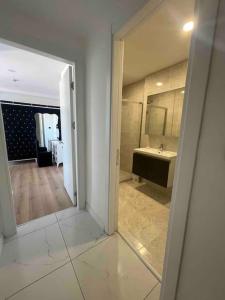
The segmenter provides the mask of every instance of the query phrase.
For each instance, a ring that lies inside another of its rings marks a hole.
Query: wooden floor
[[[11,178],[13,193],[15,211],[17,224],[21,224],[48,214],[73,206],[64,188],[62,167],[57,168],[56,166],[38,168],[36,162],[27,162],[14,165],[9,167]]]

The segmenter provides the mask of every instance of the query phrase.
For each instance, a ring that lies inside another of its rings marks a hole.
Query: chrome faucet
[[[164,150],[164,144],[162,144],[164,143],[160,144],[159,150],[162,151]]]

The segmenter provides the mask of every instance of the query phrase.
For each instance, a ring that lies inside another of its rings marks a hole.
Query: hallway
[[[110,237],[106,236],[87,211],[79,212],[74,208],[69,208],[63,211],[52,214],[19,226],[17,236],[7,240],[4,246],[2,255],[0,259],[0,300],[8,299],[17,300],[33,300],[44,299],[53,300],[92,299],[105,300],[130,299],[137,300],[141,299],[154,300],[159,300],[160,285],[157,280],[120,236],[116,234]]]

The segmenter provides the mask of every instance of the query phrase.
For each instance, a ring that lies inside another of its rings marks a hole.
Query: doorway
[[[182,115],[180,137],[173,187],[170,210],[169,222],[164,263],[163,268],[162,285],[158,290],[160,299],[175,299],[177,295],[177,291],[183,255],[191,193],[200,136],[202,118],[204,110],[205,96],[208,84],[208,78],[210,70],[217,16],[218,2],[205,1],[207,2],[197,1],[195,11],[194,30],[192,36],[190,54],[188,64],[188,71],[185,89],[184,105]],[[168,1],[151,1],[140,11],[118,32],[114,35],[113,50],[113,68],[111,118],[111,127],[110,171],[109,213],[108,232],[111,233],[118,230],[118,204],[119,182],[119,170],[120,172],[119,154],[121,127],[121,112],[122,90],[124,47],[124,38],[127,33],[146,18],[154,14],[155,10],[159,8],[161,4]],[[136,252],[141,259],[140,254]]]
[[[17,226],[30,221],[67,208],[77,205],[76,162],[76,134],[74,128],[76,117],[76,96],[73,83],[75,79],[75,67],[74,63],[36,52],[38,51],[24,49],[18,45],[12,46],[6,43],[1,43],[1,83],[0,87],[1,105],[4,127],[9,169],[16,220]]]
[[[130,30],[126,32],[120,40],[114,44],[120,57],[115,57],[122,66],[117,75],[123,71],[123,76],[115,96],[120,99],[115,108],[122,119],[112,136],[120,136],[120,151],[117,149],[117,170],[120,174],[120,179],[115,183],[118,189],[114,197],[118,197],[115,209],[117,228],[119,232],[160,281],[162,276],[169,219],[174,175],[177,157],[179,156],[178,149],[184,99],[185,95],[190,43],[194,24],[194,13],[195,1],[184,3],[169,0],[163,2],[155,8],[151,14]],[[142,107],[141,117],[137,118],[139,107],[132,108],[133,102],[141,103]],[[140,138],[139,142],[132,143],[138,135]],[[169,44],[170,51],[164,51]],[[177,17],[173,18],[175,11]],[[123,104],[127,103],[127,107]]]

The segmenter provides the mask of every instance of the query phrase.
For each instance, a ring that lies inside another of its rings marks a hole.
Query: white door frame
[[[192,36],[186,87],[178,152],[170,212],[169,227],[168,231],[161,292],[160,300],[172,300],[176,299],[176,295],[182,258],[189,204],[192,188],[192,184],[198,147],[201,124],[210,67],[211,59],[219,0],[196,0],[195,21],[195,29]],[[118,216],[119,163],[119,159],[121,120],[122,86],[123,60],[123,40],[126,34],[146,17],[150,17],[164,0],[152,0],[142,9],[118,32],[113,36],[112,77],[111,129],[110,144],[110,174],[108,214],[108,226],[107,231],[110,235],[117,230]]]
[[[1,189],[0,196],[0,248],[2,248],[1,245],[3,245],[3,239],[1,239],[1,235],[8,237],[14,235],[16,232],[16,220],[13,203],[11,184],[9,173],[8,163],[7,156],[7,150],[5,140],[4,124],[3,121],[1,106],[0,107],[0,167],[1,165],[0,172],[0,191]]]
[[[70,104],[70,110],[69,115],[71,115],[67,118],[71,118],[71,128],[70,135],[69,133],[72,143],[72,154],[71,152],[72,158],[72,174],[68,174],[71,172],[69,172],[66,176],[68,180],[68,175],[71,175],[72,179],[72,185],[66,182],[65,177],[66,172],[63,172],[64,180],[64,188],[66,189],[69,196],[73,204],[77,205],[77,200],[75,196],[75,194],[77,191],[76,176],[73,175],[76,174],[76,166],[75,161],[76,163],[75,155],[76,151],[75,150],[75,146],[74,131],[73,125],[74,117],[73,119],[74,105],[74,98],[73,93],[74,89],[71,86],[72,82],[75,82],[73,78],[73,67],[71,66],[66,66],[62,72],[61,75],[61,79],[59,84],[60,88],[60,108],[62,108],[60,113],[61,115],[61,126],[65,121],[66,123],[65,117],[65,115],[63,119],[63,112],[66,108],[63,109],[62,101],[61,94],[63,76],[68,69],[69,75],[69,82],[65,82],[69,84],[69,91],[70,95],[69,98],[71,103]],[[63,125],[61,130],[62,141],[64,142],[63,151],[64,153],[65,147],[66,149],[64,132],[66,136],[66,134],[63,129]],[[70,185],[73,191],[71,196],[71,191],[67,190],[70,189]],[[68,156],[63,153],[63,157],[64,157]],[[63,159],[63,164],[67,160]],[[65,171],[66,165],[66,163],[65,164],[65,166],[63,170]],[[64,103],[65,105],[65,101],[64,99]],[[70,156],[69,154],[68,157]]]
[[[75,136],[75,155],[76,167],[75,174],[77,193],[77,208],[80,209],[84,209],[85,207],[85,201],[84,197],[80,197],[80,190],[79,188],[83,183],[81,178],[79,178],[78,157],[79,153],[78,152],[78,127],[77,129],[78,124],[77,119],[78,121],[77,100],[76,77],[77,70],[76,69],[76,61],[72,61],[53,55],[49,53],[43,52],[33,48],[7,40],[3,38],[0,38],[0,42],[10,46],[16,47],[16,48],[28,51],[32,53],[37,54],[56,60],[60,61],[72,66],[73,71],[72,74],[72,79],[74,82],[74,88],[72,92],[73,94],[73,104],[74,102],[73,108],[71,108],[73,112],[73,122],[75,122],[75,128],[74,132]],[[7,204],[1,196],[0,199],[0,206],[3,212],[6,210],[3,208],[7,208]],[[9,220],[8,218],[8,224],[10,224],[15,227],[15,221],[14,217],[15,213],[14,210],[12,216]],[[8,179],[9,184],[10,183],[10,179],[9,174],[5,174]],[[8,164],[7,157],[7,155],[4,159],[7,164]],[[10,236],[12,234],[3,234],[6,236]],[[5,137],[4,139],[4,143],[6,144]],[[7,187],[11,189],[11,185]],[[0,128],[1,131],[4,128]],[[12,209],[13,211],[13,206]],[[15,230],[16,232],[16,227]]]

